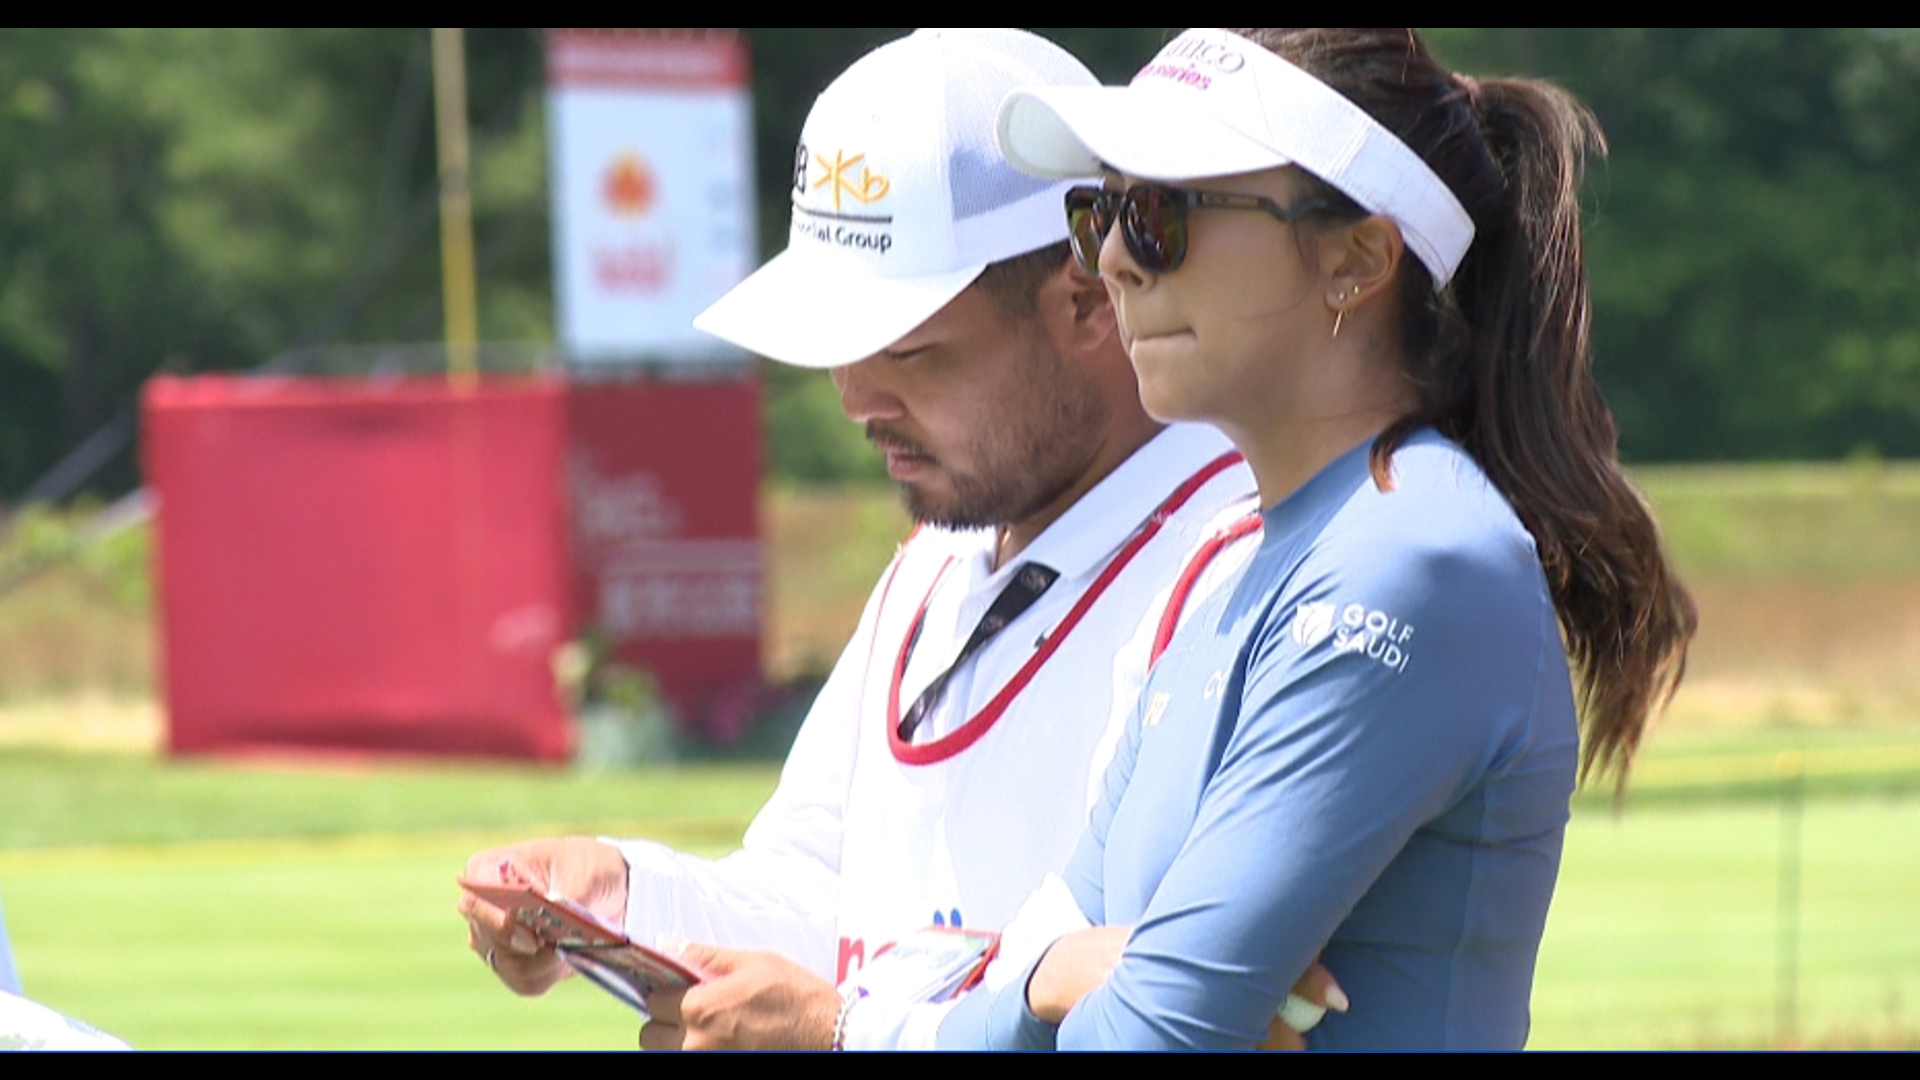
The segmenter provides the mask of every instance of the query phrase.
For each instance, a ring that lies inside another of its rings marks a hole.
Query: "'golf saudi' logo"
[[[1311,602],[1297,606],[1291,629],[1293,640],[1309,650],[1330,641],[1335,653],[1351,653],[1364,655],[1396,673],[1405,671],[1410,659],[1410,641],[1415,628],[1384,611],[1369,609],[1366,605]]]
[[[1332,633],[1335,610],[1335,604],[1320,602],[1302,603],[1297,609],[1292,628],[1292,635],[1297,644],[1310,647],[1320,644]]]

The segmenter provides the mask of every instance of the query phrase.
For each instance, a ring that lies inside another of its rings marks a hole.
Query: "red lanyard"
[[[1224,548],[1263,528],[1263,516],[1256,512],[1247,515],[1218,532],[1201,546],[1191,558],[1176,583],[1158,626],[1149,658],[1149,666],[1156,664],[1167,649],[1179,625],[1180,616],[1191,592],[1201,575]]]
[[[900,696],[905,669],[934,592],[953,560],[949,556],[917,610],[908,633],[904,635],[892,673],[887,703],[887,729],[893,755],[903,764],[923,765],[941,762],[967,749],[987,733],[1058,649],[1096,601],[1163,526],[1182,507],[1210,480],[1243,460],[1240,454],[1230,452],[1213,460],[1177,488],[1142,523],[1056,627],[1001,690],[980,711],[947,736],[926,744],[907,743],[899,734],[901,715]],[[883,587],[882,608],[900,564],[898,560]]]

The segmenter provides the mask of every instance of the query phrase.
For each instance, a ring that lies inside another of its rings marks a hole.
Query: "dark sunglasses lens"
[[[1076,188],[1069,191],[1066,198],[1070,244],[1077,262],[1087,273],[1098,273],[1099,252],[1112,225],[1115,194],[1096,188]]]
[[[1123,229],[1130,251],[1143,269],[1151,273],[1167,273],[1179,267],[1186,250],[1186,204],[1166,189],[1142,184],[1128,191],[1123,212]]]
[[[1103,213],[1098,189],[1076,188],[1069,191],[1066,197],[1066,208],[1069,227],[1069,239],[1074,257],[1082,269],[1089,273],[1098,273],[1098,254],[1106,232],[1105,226],[1108,215]]]

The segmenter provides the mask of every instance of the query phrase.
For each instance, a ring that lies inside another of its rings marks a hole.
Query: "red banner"
[[[759,684],[764,571],[757,519],[757,498],[762,466],[759,390],[755,381],[687,383],[606,382],[575,385],[567,405],[571,445],[567,469],[572,493],[576,608],[584,628],[596,629],[616,660],[650,671],[681,714],[724,742],[739,735]]]
[[[143,452],[148,481],[159,497],[156,550],[171,749],[179,753],[298,747],[525,756],[557,761],[569,753],[569,725],[555,691],[552,663],[556,647],[573,636],[562,485],[567,398],[555,381],[490,382],[464,394],[435,379],[386,383],[201,377],[150,381],[143,402]]]

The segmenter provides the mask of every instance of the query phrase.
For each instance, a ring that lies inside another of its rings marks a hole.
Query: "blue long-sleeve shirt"
[[[1236,588],[1196,615],[1154,670],[1065,879],[1091,922],[1136,927],[1118,969],[1054,1030],[1026,1013],[1023,981],[961,1003],[942,1026],[941,1044],[957,1048],[1250,1048],[1260,1040],[1296,977],[1318,956],[1353,1000],[1350,1013],[1331,1015],[1308,1036],[1311,1048],[1519,1049],[1526,1040],[1532,972],[1557,868],[1578,751],[1572,692],[1556,619],[1531,537],[1471,459],[1442,437],[1424,432],[1394,454],[1391,491],[1374,486],[1362,445],[1268,512],[1263,546]]]

